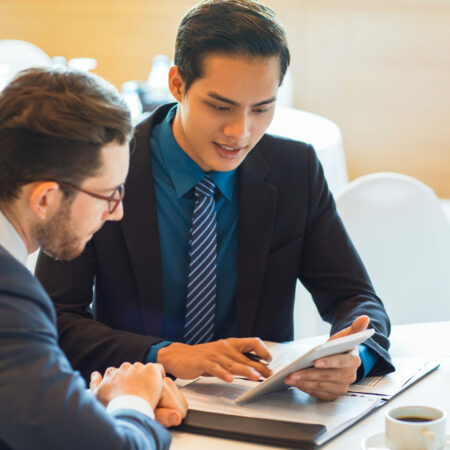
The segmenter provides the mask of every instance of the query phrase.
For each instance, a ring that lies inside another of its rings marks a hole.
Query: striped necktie
[[[214,332],[216,293],[216,274],[217,252],[216,214],[214,194],[215,186],[208,174],[195,187],[196,201],[194,207],[190,232],[189,249],[189,270],[185,318],[184,337],[184,342],[189,345],[212,341]]]

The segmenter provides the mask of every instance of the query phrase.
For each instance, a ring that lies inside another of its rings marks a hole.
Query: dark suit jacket
[[[383,305],[375,294],[367,274],[337,214],[334,201],[328,189],[321,166],[312,147],[300,142],[264,135],[239,168],[240,210],[239,227],[238,273],[236,297],[238,336],[258,336],[265,340],[284,341],[293,339],[293,309],[296,280],[300,279],[310,291],[323,318],[332,323],[332,333],[347,327],[359,314],[368,314],[377,333],[367,344],[380,356],[373,373],[384,373],[393,370],[388,353],[390,324]],[[36,273],[56,305],[61,345],[74,366],[86,376],[94,369],[102,370],[125,361],[144,360],[150,345],[162,340],[162,284],[158,226],[150,147],[151,124],[163,120],[171,105],[165,105],[137,127],[135,151],[132,156],[124,203],[124,219],[120,222],[108,222],[94,237],[80,257],[71,262],[58,262],[41,255]],[[93,321],[89,308],[95,279],[95,296],[93,304]]]
[[[167,449],[170,444],[170,434],[155,421],[134,410],[119,410],[112,417],[91,393],[86,391],[86,384],[78,372],[74,372],[57,342],[56,316],[51,301],[40,284],[25,267],[0,246],[0,449],[7,449],[78,450],[95,449]]]

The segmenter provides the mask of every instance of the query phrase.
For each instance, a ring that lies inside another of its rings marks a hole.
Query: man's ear
[[[54,211],[60,204],[62,193],[57,182],[50,181],[45,182],[38,182],[32,189],[29,200],[30,208],[34,214],[42,220],[45,220],[50,212]]]
[[[172,66],[169,71],[169,88],[172,94],[177,101],[181,102],[184,95],[184,89],[185,85],[180,73],[178,66]]]

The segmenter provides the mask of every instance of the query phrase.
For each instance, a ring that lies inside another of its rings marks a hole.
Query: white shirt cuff
[[[111,401],[110,401],[106,409],[108,413],[123,409],[128,409],[135,410],[144,414],[153,419],[155,419],[154,411],[153,410],[149,403],[142,398],[137,396],[131,395],[124,395],[116,397]]]

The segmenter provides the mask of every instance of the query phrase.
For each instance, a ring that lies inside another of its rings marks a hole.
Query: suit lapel
[[[253,326],[263,286],[266,265],[270,247],[271,236],[273,231],[277,193],[276,187],[269,183],[264,181],[264,177],[269,173],[270,168],[256,147],[244,162],[240,169],[239,187],[240,191],[240,202],[238,266],[237,289],[236,294],[238,336],[244,337],[252,335]]]
[[[129,256],[135,279],[138,297],[142,312],[144,333],[155,336],[162,336],[163,305],[162,288],[162,274],[160,254],[160,243],[158,227],[156,200],[152,171],[150,141],[152,123],[160,121],[165,116],[172,105],[167,105],[157,110],[154,114],[137,126],[135,136],[135,151],[130,158],[130,170],[126,186],[126,194],[124,200],[124,217],[121,223]]]

